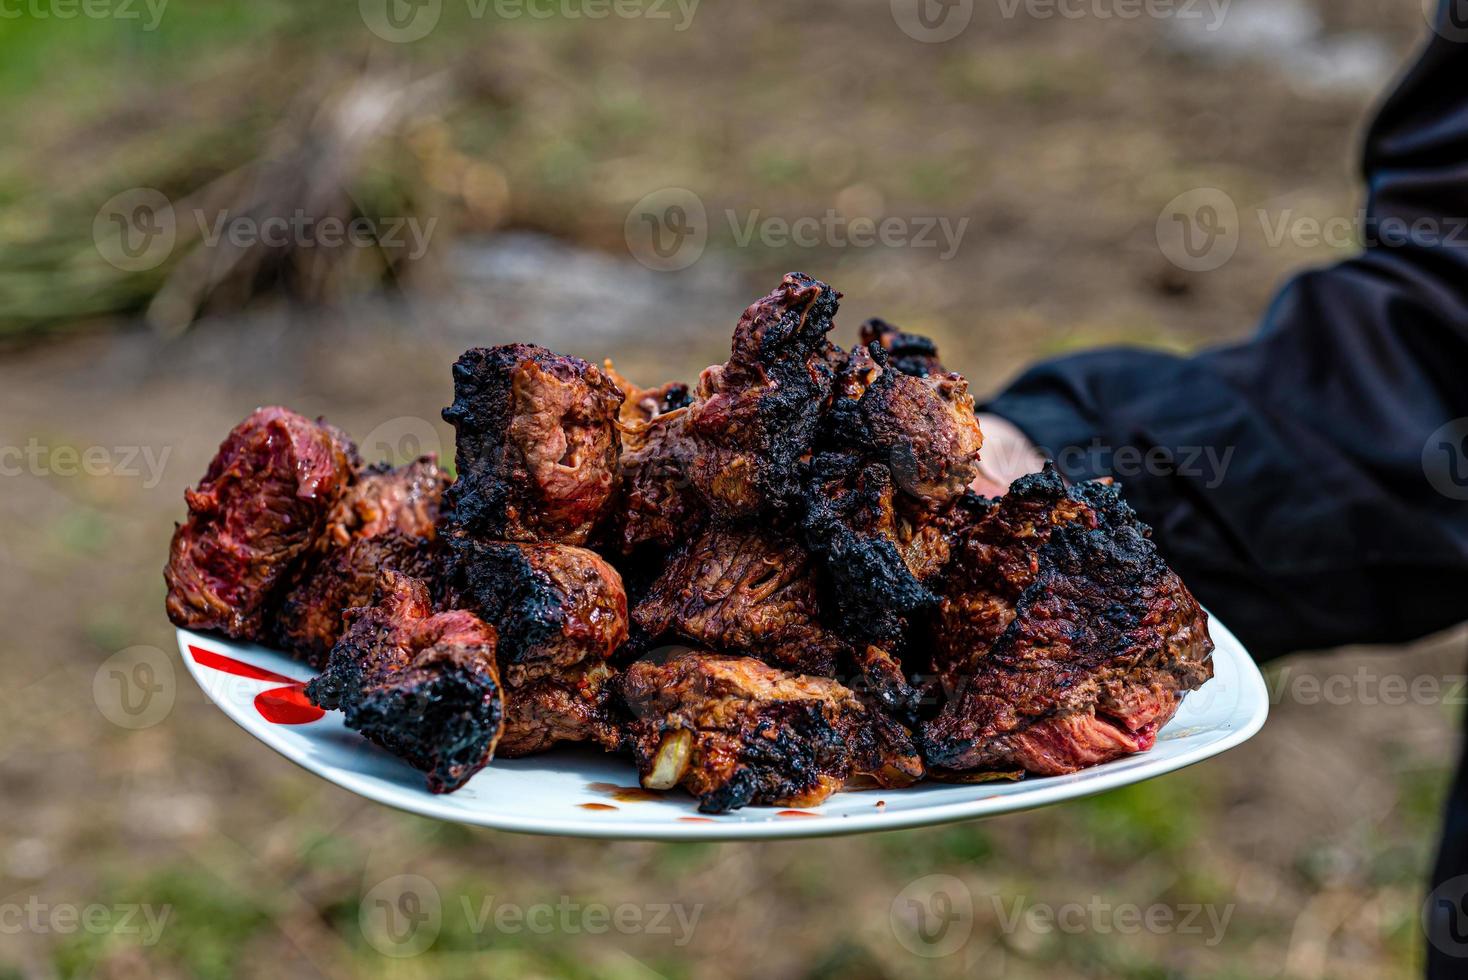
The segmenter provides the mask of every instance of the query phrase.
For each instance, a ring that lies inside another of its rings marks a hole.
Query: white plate
[[[975,785],[922,784],[905,790],[880,789],[838,793],[821,806],[798,811],[756,806],[714,817],[697,813],[695,801],[680,790],[635,800],[611,787],[636,788],[637,772],[626,758],[566,749],[524,759],[496,760],[457,792],[445,796],[428,793],[421,774],[345,727],[340,712],[329,712],[316,720],[289,724],[269,721],[261,709],[310,714],[318,709],[291,707],[311,670],[282,653],[179,629],[182,659],[205,693],[241,727],[298,765],[368,799],[429,817],[510,831],[598,838],[678,840],[774,839],[889,830],[970,819],[1038,807],[1116,789],[1192,765],[1243,743],[1261,728],[1267,716],[1268,694],[1261,674],[1238,640],[1215,619],[1209,627],[1216,644],[1213,679],[1187,698],[1152,750],[1067,776]],[[242,668],[261,676],[239,676]]]

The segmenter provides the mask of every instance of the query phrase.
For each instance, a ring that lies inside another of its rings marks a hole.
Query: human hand
[[[1018,427],[1000,416],[981,413],[978,418],[985,438],[979,464],[979,475],[970,485],[970,489],[985,496],[998,497],[1006,493],[1011,482],[1019,477],[1041,470],[1046,462],[1045,458]]]

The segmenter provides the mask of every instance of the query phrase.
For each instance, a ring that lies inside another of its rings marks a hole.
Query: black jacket
[[[1468,30],[1449,21],[1447,0],[1438,31],[1369,129],[1364,156],[1367,199],[1363,254],[1333,267],[1304,273],[1282,288],[1253,340],[1187,357],[1137,349],[1101,350],[1034,366],[985,408],[1014,422],[1074,480],[1116,474],[1136,510],[1154,527],[1159,547],[1197,595],[1261,660],[1297,650],[1411,640],[1468,619]],[[1435,884],[1468,873],[1468,769],[1465,764],[1454,787]],[[1457,926],[1465,941],[1430,943],[1430,977],[1468,977],[1468,959],[1446,955],[1443,946],[1468,956],[1468,907],[1459,907],[1456,920],[1445,905],[1439,927]],[[1468,895],[1467,880],[1452,892],[1455,901]]]

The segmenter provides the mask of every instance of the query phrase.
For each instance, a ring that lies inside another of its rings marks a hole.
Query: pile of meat
[[[1184,696],[1212,676],[1206,617],[1112,485],[1067,486],[1053,469],[1020,480],[999,500],[970,492],[983,439],[964,378],[943,369],[933,343],[873,319],[849,353],[829,341],[841,294],[808,276],[792,273],[740,317],[728,362],[705,369],[697,383],[638,388],[615,372],[526,343],[467,351],[453,367],[454,403],[443,414],[457,431],[454,480],[428,456],[401,467],[363,466],[346,434],[278,407],[258,410],[231,432],[198,488],[187,492],[189,519],[175,531],[167,573],[169,616],[178,625],[287,648],[321,669],[307,696],[424,773],[433,792],[452,792],[492,760],[580,742],[631,755],[648,789],[686,788],[709,813],[755,804],[815,805],[853,779],[893,788],[928,778],[975,780],[1006,774],[1058,775],[1149,748]]]

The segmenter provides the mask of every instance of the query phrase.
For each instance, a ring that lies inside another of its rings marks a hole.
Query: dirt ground
[[[1377,79],[1371,56],[1331,61],[1340,39],[1371,39],[1392,70],[1423,25],[1414,2],[1331,4],[1310,36],[1324,66],[1313,78],[1269,48],[1268,34],[1199,46],[1163,19],[1005,17],[984,3],[963,37],[924,45],[895,30],[889,5],[817,3],[786,16],[760,4],[704,9],[688,32],[655,35],[610,21],[600,35],[526,30],[513,41],[524,58],[635,101],[655,136],[578,144],[571,189],[528,185],[501,233],[446,244],[417,288],[318,309],[278,303],[207,319],[173,340],[128,321],[0,358],[0,446],[24,451],[0,480],[0,655],[8,673],[0,704],[0,976],[510,976],[631,977],[1398,978],[1420,971],[1422,888],[1462,716],[1465,633],[1406,648],[1297,656],[1271,667],[1272,719],[1251,744],[1190,770],[1088,801],[971,824],[805,843],[664,845],[526,838],[435,823],[372,805],[304,773],[241,733],[203,698],[176,661],[160,575],[171,525],[223,433],[255,405],[277,403],[331,418],[380,455],[453,446],[437,411],[450,399],[449,364],[468,345],[531,339],[652,381],[688,377],[722,356],[734,318],[787,268],[803,268],[844,290],[843,332],[875,313],[938,337],[950,365],[988,392],[1033,358],[1099,343],[1136,341],[1184,350],[1245,335],[1285,275],[1350,251],[1266,232],[1275,221],[1356,213],[1355,149]],[[951,259],[935,249],[741,246],[721,226],[727,212],[795,217],[849,212],[971,220]],[[708,251],[686,271],[652,272],[630,258],[621,233],[631,203],[662,187],[691,188],[712,216]],[[1171,262],[1155,230],[1168,202],[1194,188],[1222,188],[1240,212],[1238,252],[1218,270],[1192,273]],[[360,924],[365,895],[400,874],[424,875],[443,898],[443,926],[431,948],[410,958],[384,957]],[[486,904],[673,907],[698,918],[690,931],[594,932],[575,916],[547,932],[481,926],[470,912]],[[901,899],[947,875],[969,900],[957,949],[941,957],[914,941]],[[118,652],[149,647],[173,663],[154,677],[160,709],[145,728],[124,728],[105,677]],[[556,132],[581,132],[553,86],[525,111]],[[1173,925],[1121,931],[1116,909],[1166,910]],[[1077,929],[1048,928],[1028,910],[1084,906]],[[47,914],[102,905],[111,926],[92,930]],[[155,943],[117,910],[168,910]],[[10,928],[27,907],[44,907],[41,928]]]

